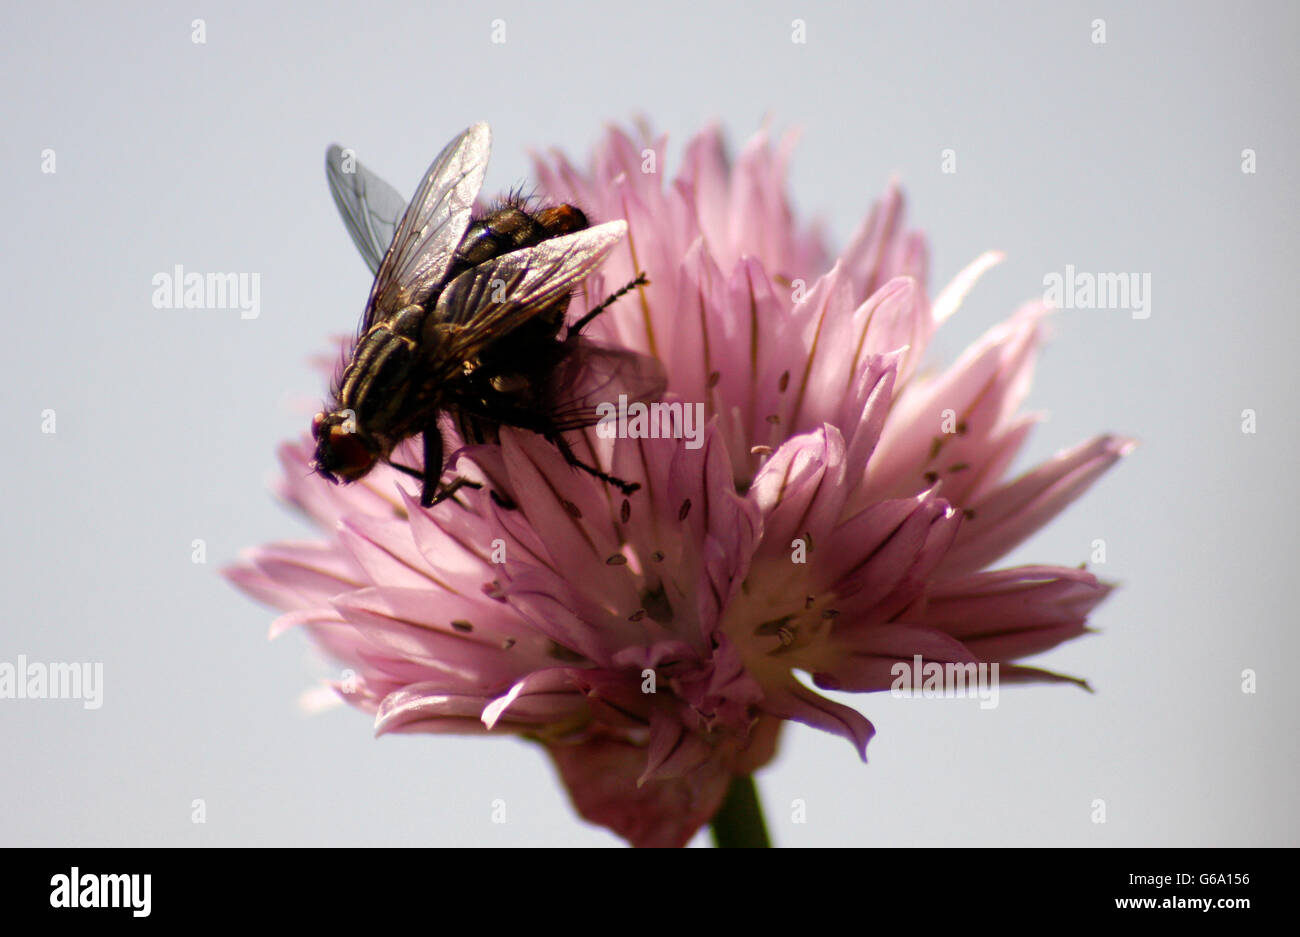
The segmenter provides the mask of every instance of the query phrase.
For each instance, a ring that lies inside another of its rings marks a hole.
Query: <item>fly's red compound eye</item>
[[[342,425],[333,425],[328,432],[328,442],[334,464],[333,472],[345,479],[351,481],[361,478],[373,467],[377,457],[357,434],[348,432]]]

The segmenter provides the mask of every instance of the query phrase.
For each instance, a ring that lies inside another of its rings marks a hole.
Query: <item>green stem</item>
[[[734,776],[728,789],[724,802],[712,821],[711,834],[716,848],[768,848],[770,844],[759,800],[752,776]]]

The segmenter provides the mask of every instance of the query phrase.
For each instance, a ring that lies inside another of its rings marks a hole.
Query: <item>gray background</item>
[[[707,120],[722,120],[734,150],[764,119],[805,128],[791,180],[799,212],[824,217],[839,245],[894,172],[933,243],[933,290],[987,247],[1009,252],[940,335],[932,361],[950,357],[1063,268],[1151,273],[1152,317],[1087,310],[1060,312],[1028,406],[1050,412],[1017,468],[1106,429],[1139,436],[1142,448],[1008,562],[1080,563],[1103,537],[1110,561],[1098,572],[1124,585],[1094,618],[1102,633],[1062,647],[1039,662],[1091,678],[1095,696],[1070,687],[1010,688],[988,713],[973,702],[854,698],[879,729],[865,767],[841,740],[796,726],[760,783],[778,844],[1296,845],[1298,815],[1294,483],[1296,443],[1297,13],[1294,3],[745,4],[691,3],[512,4],[188,4],[4,4],[0,19],[4,175],[0,237],[8,339],[0,348],[5,423],[2,659],[103,661],[106,703],[93,713],[70,701],[0,701],[0,844],[613,845],[614,836],[576,821],[541,751],[511,739],[371,738],[368,717],[346,709],[304,717],[294,699],[326,671],[301,634],[266,643],[270,613],[236,593],[216,573],[245,546],[309,533],[266,493],[277,441],[301,433],[323,387],[305,359],[356,322],[369,282],[327,194],[320,163],[327,142],[346,143],[407,194],[440,145],[473,120],[490,120],[496,138],[487,191],[527,180],[526,147],[556,145],[583,157],[604,123],[644,113],[671,137],[670,161]],[[155,310],[150,278],[178,263],[191,270],[260,272],[263,313],[247,322],[234,310]],[[490,44],[491,19],[507,21],[507,44]],[[792,18],[807,20],[807,45],[790,42]],[[1242,669],[1258,671],[1258,694],[1240,692]],[[1258,151],[1258,174],[1241,173],[1242,149]],[[39,432],[43,409],[57,410],[57,435]],[[1242,409],[1258,411],[1258,433],[1240,432]],[[958,173],[939,172],[945,147],[957,149]],[[43,148],[57,150],[57,174],[40,173]],[[192,18],[206,19],[207,44],[190,42]],[[207,801],[207,824],[189,822],[194,798]],[[507,824],[489,822],[494,798],[507,801]],[[208,564],[191,563],[193,539],[207,541]],[[1108,43],[1091,43],[1093,19],[1106,19]],[[1107,823],[1091,823],[1093,799],[1105,799]],[[791,823],[793,800],[806,801],[807,823]]]

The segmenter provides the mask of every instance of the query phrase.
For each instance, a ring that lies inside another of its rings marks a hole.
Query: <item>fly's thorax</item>
[[[338,397],[339,407],[356,413],[358,422],[381,436],[393,413],[401,411],[403,402],[409,391],[417,361],[419,336],[425,314],[421,307],[414,305],[402,310],[390,320],[372,327],[358,342],[340,383]]]
[[[428,380],[435,384],[455,378],[462,370],[464,362],[455,350],[456,340],[462,335],[464,328],[461,324],[438,321],[431,315],[423,324],[420,340],[420,351],[424,371]]]
[[[386,459],[398,443],[425,428],[435,416],[440,406],[442,382],[436,359],[436,346],[430,346],[425,337],[425,323],[430,317],[422,306],[412,303],[370,329],[359,339],[340,381],[336,398],[336,412],[352,413],[354,431],[375,459]],[[363,461],[354,444],[336,435],[329,445],[338,444],[354,455],[348,460],[359,467]]]

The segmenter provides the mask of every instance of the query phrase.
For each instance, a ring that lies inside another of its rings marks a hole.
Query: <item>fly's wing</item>
[[[667,381],[663,367],[656,358],[628,350],[602,346],[582,337],[573,338],[574,348],[553,373],[548,393],[551,404],[550,414],[557,429],[570,430],[591,426],[599,421],[597,405],[606,403],[617,406],[619,395],[626,395],[628,402],[648,402],[658,399],[666,389]]]
[[[490,132],[486,123],[478,123],[469,128],[449,143],[433,161],[405,212],[379,266],[363,320],[362,331],[414,303],[423,304],[446,277],[453,255],[467,228],[476,197],[482,185],[490,148]]]
[[[504,336],[568,294],[599,266],[626,233],[626,221],[614,221],[567,235],[546,240],[538,245],[509,253],[485,262],[459,275],[442,290],[434,314],[434,322],[450,326],[447,351],[453,360],[463,360],[494,340]]]
[[[326,174],[331,194],[350,236],[360,252],[372,275],[376,274],[392,239],[408,202],[393,188],[357,161],[350,152],[337,145],[330,145],[326,155]]]

